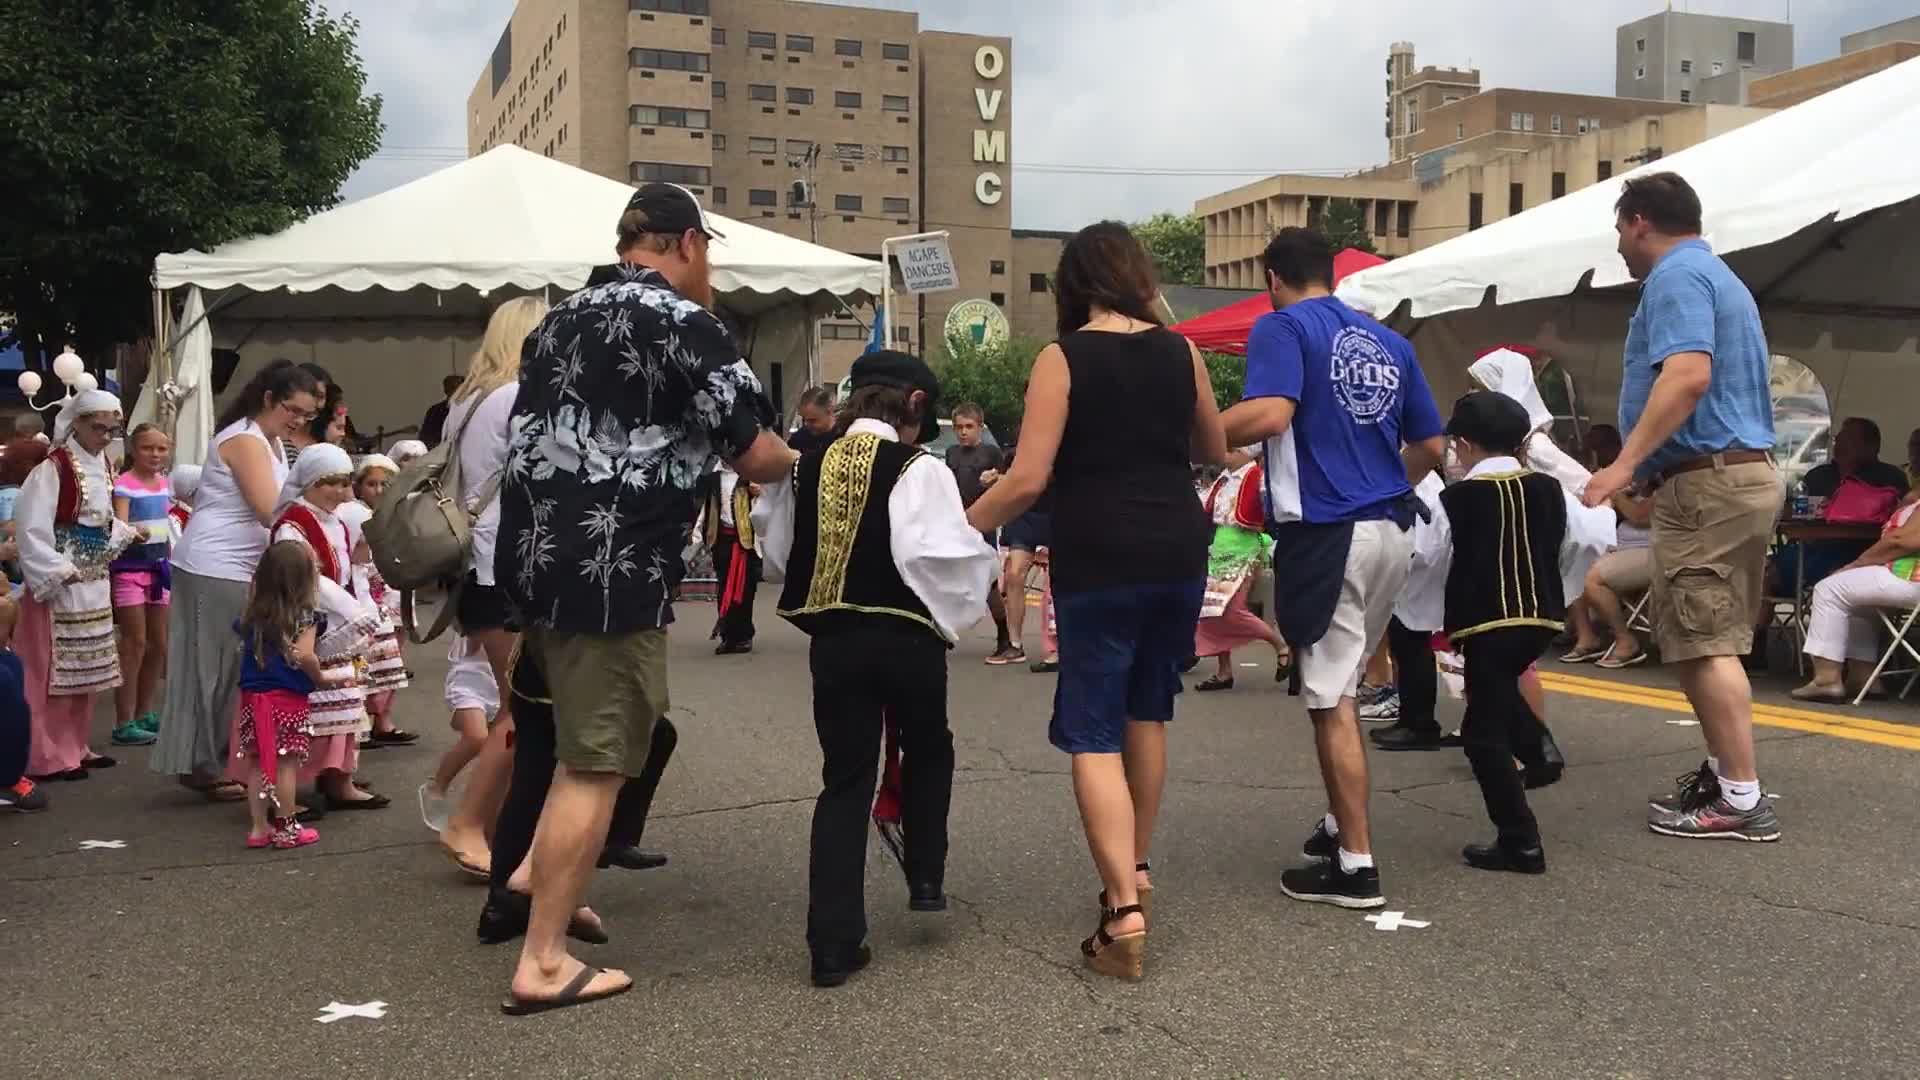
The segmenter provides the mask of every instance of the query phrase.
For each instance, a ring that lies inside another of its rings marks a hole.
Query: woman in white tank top
[[[322,401],[315,377],[285,360],[276,360],[255,375],[222,413],[203,468],[193,514],[174,553],[166,695],[159,736],[149,767],[218,802],[244,799],[244,787],[219,780],[226,759],[233,711],[237,708],[240,640],[233,626],[243,610],[254,568],[265,549],[288,470],[281,441],[293,430],[311,421]]]

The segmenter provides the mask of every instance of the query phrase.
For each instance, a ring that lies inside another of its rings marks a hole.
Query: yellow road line
[[[1920,751],[1920,727],[1898,724],[1867,718],[1844,717],[1802,709],[1755,703],[1754,722],[1760,725],[1814,733],[1890,747]],[[1693,710],[1679,691],[1543,672],[1541,676],[1543,686],[1564,694],[1691,715]]]

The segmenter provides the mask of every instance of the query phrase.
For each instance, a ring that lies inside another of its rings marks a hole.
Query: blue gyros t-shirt
[[[1390,518],[1389,508],[1410,492],[1401,455],[1402,445],[1441,436],[1444,425],[1411,345],[1404,338],[1332,297],[1308,299],[1258,319],[1248,340],[1245,398],[1286,397],[1297,403],[1290,430],[1266,442],[1264,466],[1268,482],[1268,511],[1274,521],[1330,524]]]
[[[1771,359],[1757,307],[1749,289],[1702,240],[1690,239],[1673,246],[1647,277],[1626,338],[1619,410],[1620,431],[1630,432],[1643,414],[1662,363],[1671,356],[1691,351],[1711,355],[1711,385],[1682,426],[1641,468],[1648,473],[1677,462],[1730,449],[1770,450],[1775,442],[1769,382]]]

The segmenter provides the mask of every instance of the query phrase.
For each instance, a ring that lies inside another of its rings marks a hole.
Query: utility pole
[[[809,228],[809,242],[818,244],[820,214],[817,177],[820,152],[820,143],[810,141],[806,149],[802,154],[789,157],[789,165],[796,170],[796,178],[793,184],[793,204],[806,212]],[[820,376],[819,333],[817,319],[808,322],[807,370],[808,387],[819,386]]]

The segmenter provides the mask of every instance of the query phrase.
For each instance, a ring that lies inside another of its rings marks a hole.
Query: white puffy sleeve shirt
[[[77,567],[55,548],[54,531],[59,492],[59,465],[50,458],[34,468],[21,486],[15,509],[16,537],[23,576],[34,597],[44,601],[60,591]],[[110,529],[115,521],[111,503],[112,493],[104,456],[90,454],[70,443],[68,449],[81,476],[83,498],[75,516],[79,524]]]

